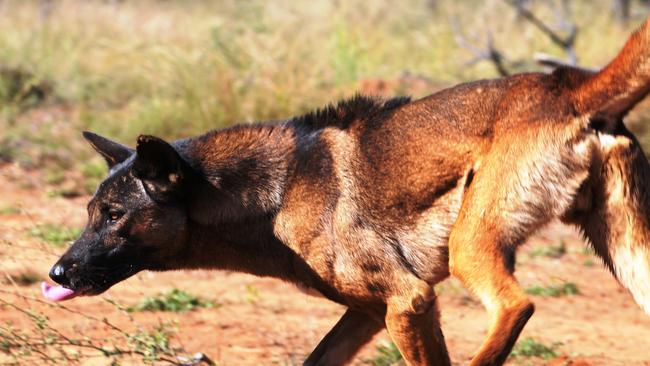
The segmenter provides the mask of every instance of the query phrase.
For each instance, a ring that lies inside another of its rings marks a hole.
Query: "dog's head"
[[[88,205],[88,221],[83,232],[51,269],[50,276],[59,286],[43,285],[43,293],[51,300],[64,300],[79,295],[94,295],[104,292],[113,285],[144,269],[164,270],[173,257],[178,255],[187,241],[187,217],[184,197],[193,171],[171,145],[160,139],[150,136],[140,136],[135,150],[86,131],[83,135],[108,163],[110,170],[109,176],[100,185]]]

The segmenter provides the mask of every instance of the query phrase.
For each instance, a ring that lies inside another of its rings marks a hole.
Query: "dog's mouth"
[[[84,295],[89,293],[89,288],[72,289],[65,287],[61,285],[52,285],[47,282],[43,281],[41,284],[41,288],[43,296],[49,300],[55,302],[67,300],[71,299],[75,297]]]
[[[50,301],[56,302],[68,300],[80,296],[93,296],[98,295],[106,291],[114,285],[130,277],[141,270],[132,265],[126,265],[117,267],[110,271],[110,276],[105,275],[98,278],[91,278],[87,276],[83,282],[78,280],[74,281],[70,284],[51,284],[45,281],[41,282],[41,290],[44,297]]]

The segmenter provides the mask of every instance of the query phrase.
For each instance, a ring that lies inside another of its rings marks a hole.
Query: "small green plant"
[[[543,344],[539,342],[532,338],[526,338],[517,342],[510,355],[510,357],[534,357],[541,358],[547,360],[557,357],[556,350],[562,343],[553,343],[550,347]]]
[[[149,297],[145,299],[140,303],[133,307],[127,308],[127,311],[131,312],[142,311],[155,311],[178,312],[185,312],[194,310],[198,308],[211,308],[216,306],[215,302],[203,299],[178,289],[174,289],[166,293],[160,294],[155,297]]]
[[[247,284],[245,287],[246,293],[246,301],[250,303],[256,303],[260,298],[260,296],[259,289],[255,286],[251,284]]]
[[[45,224],[41,224],[34,227],[29,230],[29,234],[34,237],[38,238],[56,247],[61,247],[74,240],[80,235],[82,229],[74,229],[47,223]]]
[[[546,286],[541,286],[537,285],[526,288],[526,293],[536,296],[540,296],[555,297],[576,295],[580,294],[580,293],[576,284],[571,282],[565,282],[565,283]]]
[[[161,323],[150,330],[143,330],[135,332],[131,334],[127,334],[127,341],[129,345],[135,352],[139,352],[142,356],[145,362],[151,362],[160,360],[161,355],[172,354],[180,350],[178,349],[174,349],[170,344],[170,337],[174,332],[170,327],[169,323]]]
[[[0,209],[0,214],[5,215],[16,215],[21,213],[21,210],[18,208],[11,206],[6,206],[1,208]]]
[[[47,184],[54,185],[58,185],[62,183],[65,179],[65,175],[62,170],[58,169],[49,169],[51,170],[46,170],[45,173],[44,179]]]
[[[105,317],[99,318],[66,307],[59,304],[52,304],[27,296],[0,290],[5,295],[10,295],[8,300],[0,297],[0,309],[10,308],[21,314],[29,322],[16,328],[11,321],[0,322],[0,350],[3,360],[11,361],[3,364],[11,365],[28,364],[78,364],[90,359],[95,360],[100,356],[106,360],[101,364],[119,365],[121,359],[126,358],[127,363],[158,365],[156,364],[182,365],[197,364],[216,365],[209,358],[201,353],[197,353],[194,357],[184,357],[185,351],[176,338],[177,329],[169,322],[162,322],[152,327],[144,327],[137,324],[129,317],[134,327],[123,329],[112,323]],[[110,334],[105,338],[99,339],[77,334],[68,334],[52,325],[49,317],[40,311],[16,305],[11,295],[29,301],[32,305],[41,304],[67,312],[73,316],[79,316],[94,324],[108,327]]]
[[[386,366],[399,365],[403,364],[403,360],[400,352],[397,347],[394,343],[391,342],[387,344],[381,344],[377,346],[377,350],[378,354],[372,359],[368,360],[371,365],[376,366]]]
[[[587,267],[591,267],[595,265],[594,259],[588,258],[583,261],[583,265]]]
[[[557,245],[543,246],[537,247],[529,254],[533,257],[537,257],[560,258],[567,253],[566,243],[562,239]]]
[[[596,254],[594,249],[590,246],[586,246],[582,248],[581,252],[585,255],[594,255]]]

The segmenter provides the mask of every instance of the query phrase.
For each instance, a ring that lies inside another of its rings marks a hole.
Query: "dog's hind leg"
[[[361,347],[367,343],[377,333],[385,327],[382,321],[364,313],[348,309],[339,321],[321,341],[303,364],[304,366],[329,365],[343,365],[353,357]]]
[[[483,160],[465,194],[458,217],[451,231],[449,241],[449,272],[462,281],[464,285],[481,299],[490,317],[488,336],[470,365],[499,365],[505,362],[521,331],[534,311],[534,306],[514,277],[515,253],[517,247],[534,231],[565,212],[573,202],[580,187],[587,178],[592,149],[592,141],[586,136],[576,138],[568,142],[561,141],[550,131],[531,131],[527,137],[520,132],[501,136],[502,141],[495,142],[489,155]],[[538,138],[545,135],[549,136],[547,141]],[[520,139],[517,144],[511,141]]]
[[[534,306],[518,284],[513,275],[513,269],[509,262],[511,254],[505,253],[488,248],[491,244],[499,241],[498,237],[492,236],[484,232],[472,232],[468,231],[464,234],[473,241],[483,245],[473,245],[458,251],[458,246],[465,246],[467,242],[456,237],[454,241],[455,250],[450,247],[450,268],[453,275],[461,280],[468,289],[480,297],[490,317],[490,325],[487,338],[469,365],[475,366],[500,365],[505,361],[525,324],[534,312]]]

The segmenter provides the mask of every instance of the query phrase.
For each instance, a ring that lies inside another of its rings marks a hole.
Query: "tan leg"
[[[451,274],[458,278],[468,289],[479,297],[487,310],[490,320],[488,336],[471,362],[471,366],[486,365],[500,365],[504,363],[525,324],[534,311],[534,307],[513,276],[514,266],[514,252],[517,246],[527,235],[526,231],[507,230],[503,219],[494,215],[480,199],[473,199],[472,191],[468,193],[459,217],[450,235],[449,246],[449,262]]]
[[[427,304],[421,304],[415,312],[411,306],[405,307],[403,302],[396,301],[388,304],[386,319],[386,324],[390,337],[396,345],[408,365],[418,365],[447,366],[451,364],[439,322],[439,315],[435,297]]]
[[[504,363],[524,326],[534,311],[534,306],[520,287],[512,275],[511,269],[506,264],[507,259],[497,253],[486,251],[465,250],[460,253],[456,250],[449,256],[454,256],[452,268],[452,274],[461,280],[465,286],[480,297],[490,317],[490,325],[487,338],[471,362],[471,366],[486,365],[500,365]],[[477,238],[477,240],[482,241],[487,245],[496,242],[485,238]]]
[[[501,136],[503,140],[493,144],[490,153],[483,159],[465,193],[460,211],[449,238],[449,265],[450,273],[461,280],[466,287],[481,299],[490,317],[490,324],[487,338],[469,365],[499,365],[504,363],[524,326],[534,311],[534,306],[513,276],[516,248],[533,232],[553,219],[565,213],[574,201],[579,189],[588,177],[594,146],[593,136],[579,132],[561,131],[565,134],[575,133],[573,140],[558,141],[563,135],[549,127],[524,133],[517,131]]]
[[[361,347],[371,340],[374,335],[384,328],[384,324],[380,321],[367,314],[348,309],[339,321],[321,341],[315,349],[303,364],[311,366],[320,365],[342,365],[349,361],[358,351]]]

